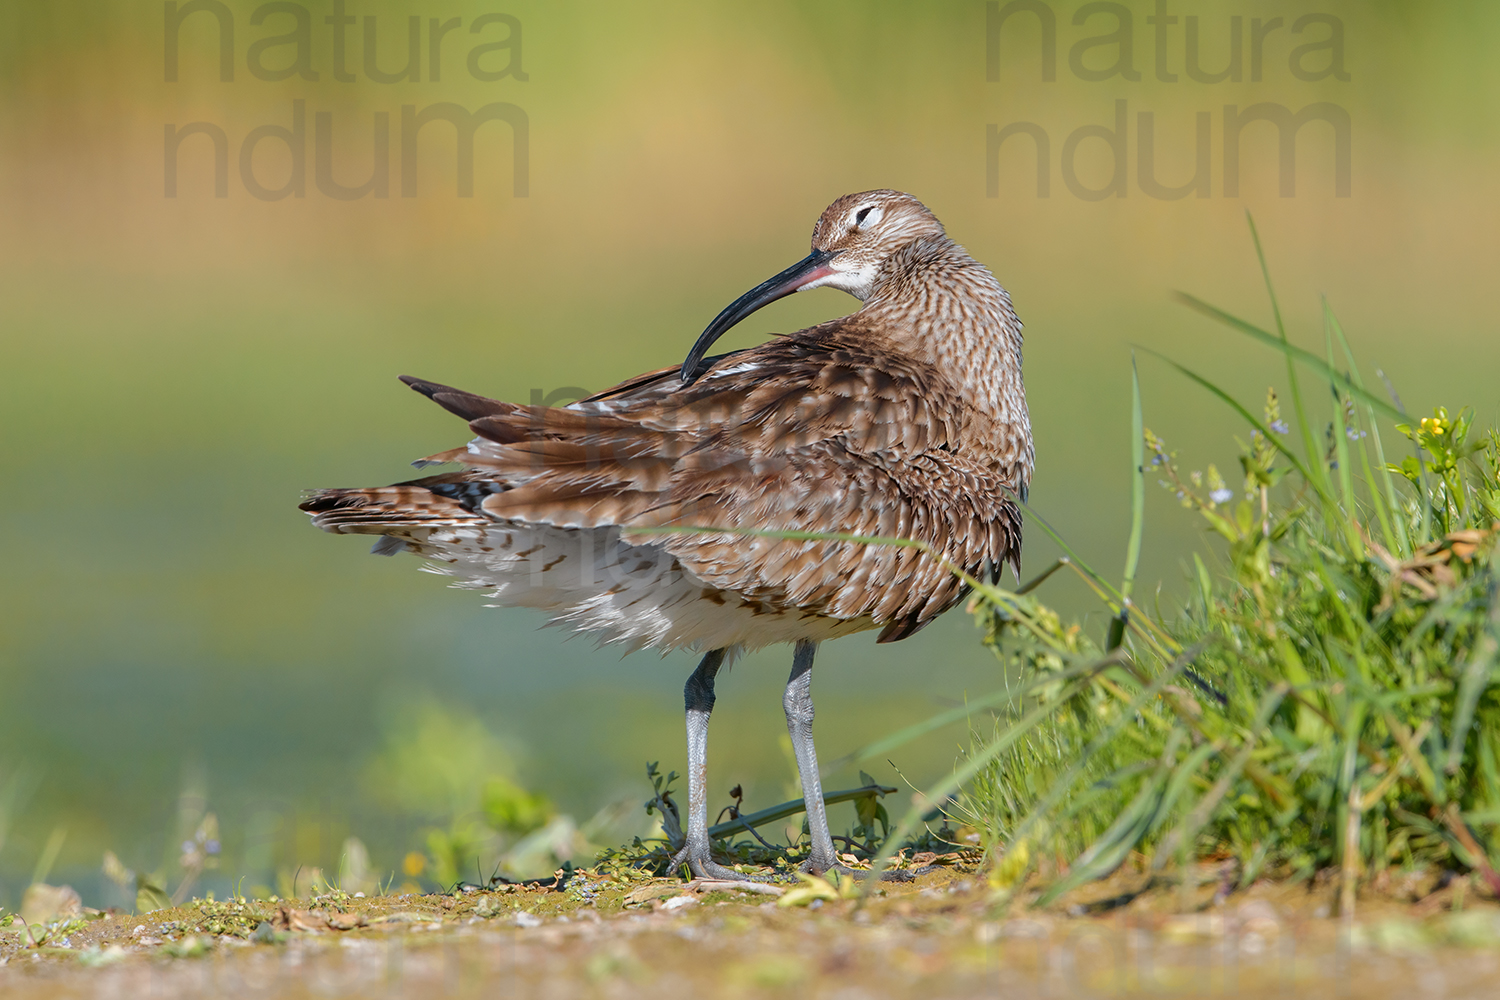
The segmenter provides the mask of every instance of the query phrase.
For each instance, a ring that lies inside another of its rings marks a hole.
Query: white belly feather
[[[601,644],[622,644],[630,651],[644,648],[705,650],[732,647],[754,649],[773,644],[803,640],[821,641],[876,627],[868,618],[842,620],[800,611],[771,608],[704,584],[660,546],[626,544],[617,527],[586,529],[498,521],[486,526],[415,528],[382,539],[374,550],[387,555],[406,549],[430,559],[427,571],[457,578],[456,587],[485,591],[497,606],[521,606],[552,612],[549,624],[594,634]]]

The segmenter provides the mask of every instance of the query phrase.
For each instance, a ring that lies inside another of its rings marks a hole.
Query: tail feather
[[[476,499],[468,496],[468,477],[461,472],[377,488],[316,490],[299,505],[300,509],[313,515],[312,520],[317,527],[333,533],[371,534],[401,534],[405,529],[466,526],[487,523],[489,519],[466,506],[465,501],[472,503]]]
[[[400,376],[401,381],[416,391],[428,397],[450,412],[468,421],[483,417],[509,414],[521,408],[514,404],[500,401],[441,384],[409,376]]]

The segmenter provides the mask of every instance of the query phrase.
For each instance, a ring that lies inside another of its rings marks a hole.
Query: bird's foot
[[[841,877],[863,879],[869,876],[869,869],[855,869],[841,863],[817,863],[816,859],[811,858],[799,866],[797,870],[803,873],[824,876],[836,871]],[[915,874],[909,871],[894,869],[888,869],[880,873],[879,880],[889,882],[910,882],[915,880]]]
[[[668,867],[669,873],[674,872],[685,863],[695,878],[719,881],[771,882],[771,878],[767,876],[745,874],[718,864],[711,860],[707,849],[696,850],[690,845],[680,850],[671,860]]]

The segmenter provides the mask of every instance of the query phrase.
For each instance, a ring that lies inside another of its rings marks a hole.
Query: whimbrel
[[[1019,568],[1022,520],[1013,496],[1025,497],[1034,464],[1022,375],[1021,328],[1004,287],[951,238],[931,212],[907,193],[879,190],[844,196],[825,209],[814,228],[810,255],[732,302],[704,331],[681,366],[651,371],[565,408],[511,404],[407,376],[405,383],[468,422],[475,440],[415,464],[458,463],[463,469],[380,488],[319,490],[301,505],[325,531],[379,535],[375,553],[412,552],[502,605],[545,609],[554,622],[630,648],[697,649],[705,653],[685,685],[689,794],[685,844],[676,860],[701,878],[743,878],[712,860],[707,830],[706,745],[716,675],[738,650],[791,642],[796,649],[783,703],[802,783],[812,844],[804,869],[818,874],[836,866],[812,735],[811,668],[819,642],[874,628],[883,643],[909,637],[962,599],[966,588],[950,567],[994,579],[1006,563]],[[705,357],[716,338],[760,308],[792,292],[824,286],[845,290],[864,304],[851,315],[725,355]],[[891,537],[923,541],[931,550],[804,537],[806,533]]]

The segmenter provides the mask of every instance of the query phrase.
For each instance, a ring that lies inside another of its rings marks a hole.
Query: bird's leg
[[[706,755],[708,722],[715,701],[714,679],[723,662],[726,649],[708,651],[684,687],[688,752],[688,812],[684,846],[670,862],[672,871],[685,862],[695,877],[714,879],[743,880],[747,877],[711,861],[707,819],[707,788]]]
[[[832,869],[848,875],[863,874],[840,863],[833,847],[812,733],[812,725],[815,712],[810,690],[812,665],[817,646],[815,642],[803,640],[796,643],[793,664],[783,701],[790,736],[798,766],[811,841],[810,857],[799,867],[805,872],[821,875]],[[912,877],[910,873],[899,871],[886,871],[880,877],[886,881],[909,881]]]
[[[838,865],[829,829],[812,732],[812,725],[815,713],[810,688],[812,667],[817,644],[806,639],[796,643],[793,664],[783,699],[783,704],[792,745],[797,760],[811,840],[810,854],[802,869],[814,874],[820,874]]]

